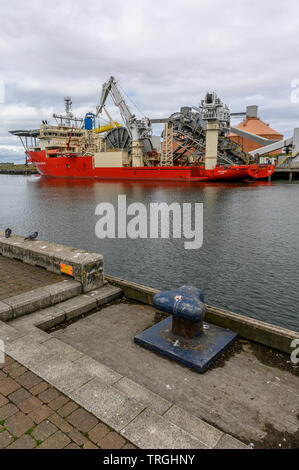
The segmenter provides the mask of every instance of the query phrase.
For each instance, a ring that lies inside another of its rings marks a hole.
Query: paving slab
[[[55,388],[51,387],[52,388],[47,388],[46,390],[40,391],[42,392],[38,394],[38,398],[43,401],[42,402],[47,404],[61,396],[60,392],[58,392]]]
[[[26,370],[26,368],[18,365],[19,366],[12,368],[13,369],[9,370],[9,374],[12,378],[16,378],[22,375]]]
[[[24,388],[19,388],[18,390],[14,392],[9,395],[9,400],[15,404],[17,405],[25,400],[31,396],[31,394]]]
[[[8,403],[0,408],[0,421],[4,421],[5,420],[16,413],[17,411],[18,413],[18,409],[14,404]]]
[[[16,379],[17,382],[28,390],[30,390],[37,385],[39,385],[42,381],[43,380],[31,371],[29,370],[25,370],[27,371]]]
[[[210,448],[214,448],[220,440],[224,433],[221,431],[193,415],[187,412],[183,409],[174,405],[164,414],[164,418],[175,424],[191,434],[201,441],[205,445]]]
[[[99,441],[99,446],[103,449],[118,449],[122,447],[125,443],[125,439],[115,432],[111,432]]]
[[[26,335],[7,344],[6,347],[6,352],[12,357],[23,365],[29,368],[38,363],[54,355],[52,351],[41,343],[49,340],[45,332],[46,337],[40,337],[41,331],[34,335],[30,334]]]
[[[60,396],[48,403],[48,405],[52,410],[56,411],[64,405],[69,401],[69,398],[61,394],[60,395]]]
[[[86,442],[83,446],[83,449],[97,449],[98,447],[94,444],[91,442],[90,441]]]
[[[79,408],[79,405],[73,401],[70,401],[64,405],[59,409],[57,410],[57,414],[63,418],[65,418],[72,414],[73,412]]]
[[[5,397],[0,393],[0,407],[1,407],[6,404],[8,403],[8,399]]]
[[[28,324],[24,329],[22,328],[15,329],[21,333],[20,338],[16,338],[19,339],[24,338],[26,335],[26,339],[29,345],[31,341],[33,344],[38,343],[44,343],[49,340],[49,335],[43,331],[37,328],[33,325]],[[12,321],[10,324],[13,328],[15,327]]]
[[[7,377],[5,378],[0,380],[0,393],[5,396],[7,396],[19,389],[20,387],[19,383],[9,377]]]
[[[38,395],[48,389],[50,386],[47,382],[43,381],[42,381],[38,384],[34,385],[30,388],[30,392],[34,395]]]
[[[0,434],[0,449],[2,449],[8,446],[13,441],[13,437],[6,431],[2,431]]]
[[[30,412],[28,416],[37,424],[41,423],[43,421],[48,419],[54,412],[54,411],[47,406],[45,405],[41,405],[40,407],[36,408],[32,411]]]
[[[34,396],[30,396],[30,397],[26,399],[22,402],[18,404],[19,409],[23,412],[27,414],[28,414],[35,410],[41,406],[42,406],[42,402],[36,397]]]
[[[79,447],[77,446],[81,446],[89,442],[87,438],[80,432],[76,429],[74,429],[67,435],[76,443],[77,447],[78,449]]]
[[[208,449],[205,445],[193,436],[167,420],[151,410],[146,409],[126,426],[121,432],[122,435],[141,448],[148,449]]]
[[[70,444],[65,447],[65,449],[80,449],[80,448],[76,443],[72,442]]]
[[[71,346],[57,339],[50,336],[48,341],[44,343],[44,346],[49,349],[50,353],[51,351],[55,357],[56,358],[60,357],[62,359],[67,360],[72,362],[84,357],[84,354]]]
[[[31,370],[62,392],[68,395],[71,391],[75,390],[93,378],[91,374],[83,370],[77,365],[74,363],[57,355],[39,362],[31,366]],[[47,348],[48,354],[52,355]]]
[[[8,342],[15,340],[25,335],[25,333],[19,331],[7,324],[2,321],[0,321],[0,338],[4,343],[4,345]]]
[[[32,434],[36,440],[43,441],[49,437],[53,434],[58,431],[57,427],[55,425],[48,421],[44,421],[35,427],[32,433]]]
[[[130,398],[112,386],[109,386],[97,378],[96,378],[81,387],[69,395],[72,399],[89,411],[109,426],[118,431],[131,421],[144,409],[144,405],[140,404],[135,400]]]
[[[6,448],[11,450],[16,449],[34,449],[36,445],[36,443],[33,438],[29,435],[26,435],[26,434],[22,436]]]
[[[172,405],[172,403],[156,394],[152,392],[148,389],[129,379],[124,377],[116,383],[114,387],[130,396],[162,416]]]
[[[61,431],[58,431],[54,434],[53,434],[37,447],[39,449],[62,449],[66,447],[71,441],[69,437]]]
[[[118,373],[112,369],[84,354],[83,357],[75,361],[76,365],[78,365],[81,369],[86,371],[90,373],[94,377],[98,378],[105,383],[109,385],[112,385],[122,378],[122,375]]]
[[[95,427],[88,432],[88,435],[89,437],[94,443],[99,444],[100,441],[108,434],[109,434],[110,430],[107,426],[102,423],[98,423]]]
[[[66,421],[66,420],[56,413],[54,413],[49,417],[49,421],[50,421],[62,431],[68,433],[74,428]]]
[[[70,414],[67,418],[67,420],[70,424],[84,433],[86,433],[93,429],[97,424],[98,422],[97,418],[83,408],[78,408]]]
[[[21,412],[15,414],[6,420],[5,425],[9,432],[13,435],[19,437],[30,429],[34,426],[34,424],[33,420],[29,418],[26,414],[25,414]]]
[[[224,434],[221,438],[217,444],[215,448],[218,449],[249,449],[249,446],[246,445],[240,441],[231,436],[227,434]]]

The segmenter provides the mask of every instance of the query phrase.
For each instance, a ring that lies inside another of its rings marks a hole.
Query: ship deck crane
[[[143,144],[142,140],[151,136],[151,124],[149,118],[137,119],[136,116],[130,110],[120,90],[115,79],[112,75],[108,81],[103,84],[101,97],[99,106],[97,108],[96,117],[100,114],[104,108],[105,103],[108,96],[110,94],[116,106],[118,107],[123,120],[127,128],[129,134],[132,140],[132,166],[143,166]]]

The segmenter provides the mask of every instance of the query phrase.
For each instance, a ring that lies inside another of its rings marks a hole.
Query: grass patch
[[[33,431],[34,427],[33,427],[29,429],[25,432],[26,435],[30,435]]]

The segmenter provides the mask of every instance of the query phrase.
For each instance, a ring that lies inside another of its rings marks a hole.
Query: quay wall
[[[294,339],[299,339],[299,333],[295,331],[284,328],[268,323],[206,304],[207,310],[207,321],[218,326],[229,329],[238,333],[240,337],[262,344],[274,349],[285,352],[289,354],[293,350],[290,345]],[[146,286],[105,274],[107,281],[117,286],[122,288],[126,297],[133,300],[147,304],[152,305],[152,297],[160,291]]]
[[[51,272],[58,274],[65,274],[76,280],[81,282],[83,292],[88,292],[102,286],[104,282],[104,263],[102,254],[87,252],[87,251],[41,240],[25,241],[23,236],[13,235],[7,240],[3,231],[0,231],[0,255],[20,260],[26,263],[44,268]]]

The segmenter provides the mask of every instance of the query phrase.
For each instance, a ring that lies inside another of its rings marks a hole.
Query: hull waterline
[[[149,180],[188,181],[228,181],[252,179],[263,179],[269,177],[274,171],[275,165],[237,165],[226,167],[218,166],[212,170],[206,170],[204,166],[176,166],[162,167],[158,166],[150,167],[94,167],[92,155],[80,156],[46,157],[46,151],[27,151],[28,161],[33,163],[40,175],[44,176],[60,178],[77,178],[119,180]]]

